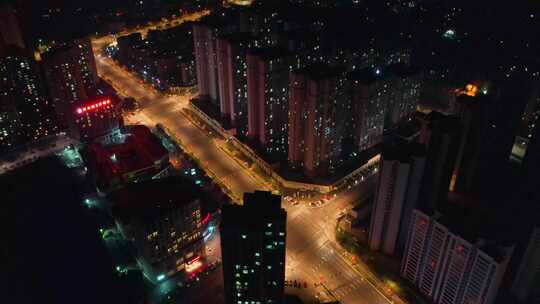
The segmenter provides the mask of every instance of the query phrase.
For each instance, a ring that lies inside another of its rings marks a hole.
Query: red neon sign
[[[77,108],[76,111],[79,115],[80,114],[97,109],[110,105],[112,103],[111,99],[105,99],[105,100],[89,105],[82,107]]]
[[[200,260],[201,258],[201,256],[197,256],[195,257],[186,263],[189,265],[194,263]]]
[[[202,219],[202,224],[205,225],[209,222],[210,218],[210,214],[209,212],[203,220]]]

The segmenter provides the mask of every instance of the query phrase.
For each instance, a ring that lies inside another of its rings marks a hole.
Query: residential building
[[[251,35],[247,33],[238,33],[236,34],[226,35],[218,38],[217,43],[218,71],[220,99],[220,109],[222,117],[228,119],[233,127],[237,129],[237,134],[247,135],[248,99],[247,74],[247,51],[252,43]]]
[[[184,281],[203,269],[205,258],[205,248],[203,238],[203,229],[201,211],[201,202],[202,194],[200,188],[188,180],[178,177],[170,177],[168,178],[151,180],[138,183],[133,183],[111,195],[114,205],[112,213],[118,228],[127,240],[131,241],[136,250],[136,259],[145,276],[152,282],[159,282],[174,275],[180,275]]]
[[[529,303],[537,303],[540,299],[540,252],[540,227],[536,226],[530,234],[530,236],[516,274],[511,287],[512,293],[521,301]]]
[[[96,65],[90,40],[88,38],[71,42],[53,49],[42,55],[45,74],[49,89],[50,94],[57,113],[60,127],[64,129],[68,127],[70,112],[73,104],[80,101],[88,99],[97,95],[97,90],[98,78]]]
[[[54,109],[43,88],[43,84],[35,62],[26,54],[24,50],[20,49],[15,46],[10,46],[0,50],[0,150],[9,149],[25,143],[33,142],[48,136],[56,134],[57,130],[54,112]]]
[[[421,88],[423,83],[423,73],[417,68],[400,64],[393,64],[386,69],[386,73],[389,73],[390,83],[391,98],[388,104],[386,123],[387,127],[392,128],[401,122],[411,119],[416,110],[418,104],[419,104]]]
[[[219,106],[219,102],[220,98],[219,94],[217,50],[216,45],[216,33],[212,27],[203,23],[195,23],[193,26],[193,33],[197,79],[197,84],[200,98],[208,100],[214,105]]]
[[[519,123],[517,134],[512,152],[512,156],[519,161],[522,161],[528,149],[529,143],[533,138],[535,133],[538,128],[540,115],[540,98],[539,79],[528,80],[528,79],[520,81],[521,86],[511,87],[507,89],[513,96],[511,96],[511,100],[519,100],[518,104],[520,105],[524,103],[525,106],[521,115],[519,122],[515,120],[516,116],[512,116],[514,123]],[[510,103],[508,104],[512,105],[515,103]]]
[[[459,118],[454,116],[446,116],[437,112],[431,112],[427,117],[421,130],[420,139],[422,143],[426,145],[427,151],[426,169],[424,175],[420,199],[420,203],[430,210],[434,211],[443,207],[446,203],[452,176],[458,151],[462,127]]]
[[[470,237],[466,237],[461,233],[453,232],[453,224],[446,224],[447,220],[442,216],[431,216],[415,208],[412,214],[408,233],[408,237],[402,261],[401,275],[419,288],[420,292],[438,304],[463,304],[470,303],[489,304],[494,302],[513,251],[513,245],[509,245],[503,242],[491,241],[484,239],[478,239],[474,242],[469,241]],[[458,221],[464,222],[463,218],[459,217]]]
[[[364,151],[382,142],[387,108],[390,99],[389,84],[382,72],[379,68],[365,68],[350,73],[348,77],[349,79],[349,89],[351,109],[351,116],[350,127],[354,144],[359,151]]]
[[[257,142],[260,148],[269,155],[281,156],[286,157],[287,153],[288,139],[288,101],[289,95],[288,90],[289,86],[290,58],[289,54],[281,48],[267,48],[250,51],[247,56],[248,106],[248,136]]]
[[[111,142],[106,138],[117,136],[120,132],[120,128],[122,125],[122,118],[118,108],[118,102],[116,97],[110,96],[103,96],[105,97],[93,98],[74,103],[70,112],[70,116],[68,120],[69,124],[69,133],[72,138],[82,142],[89,142],[96,140]]]
[[[221,241],[225,295],[226,304],[247,303],[283,303],[284,298],[286,222],[286,212],[281,206],[281,197],[268,192],[257,191],[244,194],[244,205],[227,205],[222,208]]]
[[[486,149],[492,148],[485,142],[491,135],[487,133],[494,132],[493,127],[495,123],[494,110],[496,105],[491,98],[482,95],[476,96],[461,95],[457,98],[457,102],[462,125],[463,129],[454,172],[454,177],[451,185],[451,189],[456,192],[463,193],[471,191],[477,180],[482,178],[483,176],[479,169],[482,161],[486,156]]]
[[[5,4],[0,4],[0,50],[9,46],[15,46],[23,50],[25,47],[24,39],[22,33],[18,20],[17,13],[14,8],[9,5]]]
[[[340,68],[333,68],[323,65],[314,65],[291,73],[290,80],[289,114],[288,155],[289,165],[293,168],[302,168],[305,175],[311,178],[325,176],[332,172],[343,163],[342,151],[346,122],[343,118],[347,115],[347,97],[345,93],[345,77],[344,70]]]
[[[425,165],[425,148],[420,144],[410,144],[386,148],[382,152],[381,160],[379,164],[379,179],[376,190],[375,197],[371,214],[371,222],[369,232],[369,245],[372,250],[381,250],[387,254],[394,254],[398,244],[398,237],[403,244],[406,237],[406,232],[411,214],[416,205]]]

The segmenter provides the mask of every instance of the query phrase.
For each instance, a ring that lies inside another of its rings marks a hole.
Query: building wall
[[[372,213],[371,222],[369,233],[369,245],[372,250],[381,250],[387,254],[394,254],[397,249],[402,249],[404,244],[400,245],[398,241],[401,235],[407,235],[409,221],[413,210],[416,206],[418,194],[421,183],[425,160],[425,156],[424,151],[420,145],[416,144],[410,144],[387,148],[383,150],[379,167],[379,178],[376,190]]]
[[[220,101],[220,109],[222,117],[231,118],[231,113],[232,105],[234,102],[234,90],[235,92],[233,72],[234,74],[234,67],[232,62],[233,56],[233,46],[227,41],[223,39],[217,39],[217,50],[218,72]]]
[[[383,155],[383,159],[380,166],[379,184],[378,184],[373,207],[371,222],[369,233],[369,245],[372,250],[378,250],[382,249],[385,253],[393,254],[398,235],[402,209],[404,203],[410,168],[410,164],[401,162],[398,160],[385,160]]]
[[[288,147],[288,158],[289,166],[296,169],[303,167],[304,153],[305,149],[304,128],[305,130],[304,122],[307,116],[306,109],[306,78],[304,74],[300,73],[291,73],[290,86],[289,91],[290,95],[289,102],[289,121],[288,140],[289,138]]]
[[[306,176],[312,177],[329,175],[343,163],[343,143],[345,135],[347,105],[347,101],[344,90],[345,80],[341,73],[329,74],[323,77],[310,75],[308,71],[299,70],[290,74],[289,121],[289,164],[295,168],[303,168]]]
[[[471,303],[490,304],[494,302],[500,287],[502,279],[513,251],[513,247],[497,247],[500,255],[495,259],[483,250],[483,240],[473,244],[453,233],[444,225],[415,208],[412,214],[405,251],[402,261],[401,275],[419,288],[420,292],[439,304],[461,304]]]
[[[16,11],[11,7],[7,5],[0,5],[0,50],[10,45],[23,49],[25,48],[24,40],[22,34],[16,14]]]
[[[232,125],[236,128],[238,133],[245,135],[247,134],[248,126],[248,94],[247,71],[246,46],[239,46],[240,49],[236,51],[236,56],[233,57],[233,76],[234,90],[233,99],[231,105],[231,118],[230,118]]]
[[[279,57],[270,59],[254,54],[248,54],[247,64],[248,68],[247,74],[248,80],[248,136],[257,140],[259,145],[267,153],[271,155],[287,156],[288,136],[288,92],[289,68],[286,57]]]
[[[197,75],[197,80],[200,97],[209,99],[214,105],[219,106],[219,98],[218,71],[217,53],[216,44],[216,39],[214,30],[208,26],[200,23],[193,24],[193,33],[195,49],[195,55]]]
[[[418,201],[424,173],[425,169],[426,157],[424,156],[411,156],[411,167],[410,171],[409,178],[408,188],[403,209],[399,235],[398,238],[398,249],[402,250],[404,248],[407,238],[407,233],[409,225],[409,221],[411,217],[413,209],[417,206]]]
[[[220,105],[221,115],[229,120],[232,126],[236,128],[238,133],[243,135],[247,135],[247,118],[248,114],[247,103],[247,69],[246,50],[248,46],[248,42],[231,41],[226,38],[221,38],[217,40],[218,56],[218,70],[220,94]]]
[[[408,120],[416,112],[416,108],[419,103],[421,87],[423,82],[421,73],[404,76],[399,76],[395,75],[391,78],[390,85],[390,89],[392,93],[392,98],[390,103],[389,101],[388,120],[387,125],[394,126],[400,122]]]
[[[527,246],[511,288],[513,292],[520,301],[525,301],[531,296],[540,294],[539,293],[540,284],[537,278],[540,278],[540,228],[536,227],[532,232]]]
[[[118,130],[122,124],[122,119],[119,112],[117,99],[112,97],[103,97],[75,103],[71,108],[71,115],[73,118],[74,124],[70,127],[69,132],[71,137],[77,140],[88,142],[97,138],[110,135],[114,130]],[[80,109],[90,107],[95,104],[95,109],[90,110],[79,113]],[[109,101],[110,104],[96,105],[107,101]]]
[[[273,209],[277,205],[269,201],[260,201],[249,207],[252,201],[244,197],[245,206],[225,206],[222,212],[221,241],[225,295],[225,303],[229,304],[244,303],[283,303],[285,274],[286,226],[286,212],[282,209]],[[259,203],[267,206],[255,206]]]
[[[247,63],[248,69],[247,73],[248,89],[248,136],[254,139],[260,140],[261,134],[263,132],[264,124],[264,106],[265,100],[264,89],[266,68],[264,64],[256,55],[248,54],[247,57]]]
[[[353,137],[355,144],[358,148],[358,151],[363,151],[382,142],[383,136],[385,116],[389,95],[384,82],[368,85],[362,84],[352,80],[351,89],[351,104],[353,111],[353,122],[352,127],[354,131]]]
[[[35,141],[47,136],[56,134],[57,129],[53,106],[43,89],[43,84],[35,63],[20,49],[14,48],[0,58],[0,150],[14,147],[20,144]]]
[[[135,246],[137,250],[138,259],[146,266],[147,274],[151,280],[157,280],[157,277],[162,274],[169,276],[184,270],[188,261],[197,256],[204,258],[204,246],[201,221],[200,204],[199,199],[175,209],[162,216],[149,221],[136,220],[132,226],[131,224],[129,230],[134,240]]]
[[[436,222],[429,227],[429,238],[426,242],[426,253],[420,271],[421,276],[418,281],[418,286],[421,291],[433,299],[438,289],[438,284],[441,272],[446,250],[450,239],[449,231],[446,227]]]
[[[413,283],[417,283],[421,277],[423,272],[425,254],[424,253],[426,245],[430,237],[431,232],[430,217],[423,213],[417,210],[413,210],[410,221],[407,240],[401,266],[401,275],[406,279]]]
[[[441,276],[435,296],[436,301],[441,304],[460,303],[461,294],[463,293],[464,284],[466,280],[466,273],[470,267],[469,265],[474,249],[471,244],[460,238],[453,235],[451,235],[447,249],[444,253]]]
[[[424,138],[426,139],[427,154],[426,167],[420,199],[421,203],[432,211],[442,208],[446,202],[459,148],[459,144],[461,133],[461,126],[457,117],[451,116],[444,116],[438,113],[433,113],[429,115],[434,114],[427,126],[423,127]]]
[[[96,95],[96,88],[98,79],[96,66],[91,44],[89,39],[83,39],[55,49],[43,55],[43,62],[47,81],[53,102],[59,119],[59,123],[62,128],[67,128],[69,123],[71,106],[74,103]]]

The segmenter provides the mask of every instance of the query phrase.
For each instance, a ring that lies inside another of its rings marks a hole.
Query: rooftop
[[[92,143],[89,147],[89,152],[96,161],[95,166],[102,178],[109,180],[131,172],[154,166],[156,162],[168,156],[168,152],[162,145],[158,138],[152,133],[148,127],[141,125],[128,126],[120,142],[108,146],[97,143]]]
[[[264,60],[270,60],[274,59],[287,57],[291,55],[292,54],[285,49],[280,47],[271,47],[269,48],[259,48],[251,49],[249,53],[257,56]]]
[[[302,69],[296,70],[295,73],[299,73],[306,74],[310,79],[317,80],[326,79],[335,77],[344,73],[345,69],[341,67],[331,67],[327,65],[323,64],[315,64],[317,65],[312,65]]]
[[[425,146],[419,143],[412,143],[408,144],[401,144],[393,146],[388,146],[383,148],[382,155],[385,160],[398,160],[401,162],[410,162],[411,158],[416,157],[425,157],[426,153]]]
[[[431,128],[437,129],[443,132],[456,132],[460,130],[459,126],[461,123],[459,117],[452,115],[445,115],[441,113],[436,111],[431,111],[426,117],[428,123]]]
[[[169,178],[158,179],[137,183],[132,183],[110,195],[115,204],[113,211],[113,215],[123,221],[128,221],[133,218],[146,219],[153,219],[194,201],[202,198],[202,190],[191,181],[180,177],[167,177]]]
[[[253,193],[244,193],[244,205],[229,205],[223,206],[222,213],[222,227],[228,228],[239,227],[260,227],[267,221],[275,221],[286,222],[286,211],[281,206],[281,196],[271,194],[270,192],[260,191],[256,191]]]

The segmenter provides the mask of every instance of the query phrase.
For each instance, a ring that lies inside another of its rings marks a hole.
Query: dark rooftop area
[[[236,205],[224,205],[222,211],[222,227],[259,227],[265,224],[265,220],[276,220],[285,221],[286,215],[286,211],[281,208],[281,196],[271,194],[270,192],[260,191],[256,191],[253,193],[244,193],[244,206]]]
[[[388,146],[384,147],[382,153],[382,157],[386,160],[398,160],[401,162],[409,162],[412,157],[421,157],[426,155],[426,150],[423,144],[417,143],[411,143],[409,144],[400,144],[393,146]]]
[[[272,60],[274,59],[287,57],[291,55],[292,54],[285,49],[280,47],[270,47],[268,48],[255,48],[250,50],[249,53],[255,55],[259,56],[261,59],[266,60]]]
[[[128,221],[133,218],[148,219],[154,218],[178,208],[184,204],[188,204],[197,199],[201,199],[203,196],[202,190],[191,181],[181,177],[170,177],[159,179],[136,183],[132,183],[110,195],[115,204],[113,208],[113,215],[123,221]]]
[[[315,64],[302,69],[296,70],[295,73],[299,73],[306,74],[311,79],[318,80],[330,78],[335,77],[339,75],[344,73],[345,69],[341,67],[331,67],[327,65],[323,64]]]

